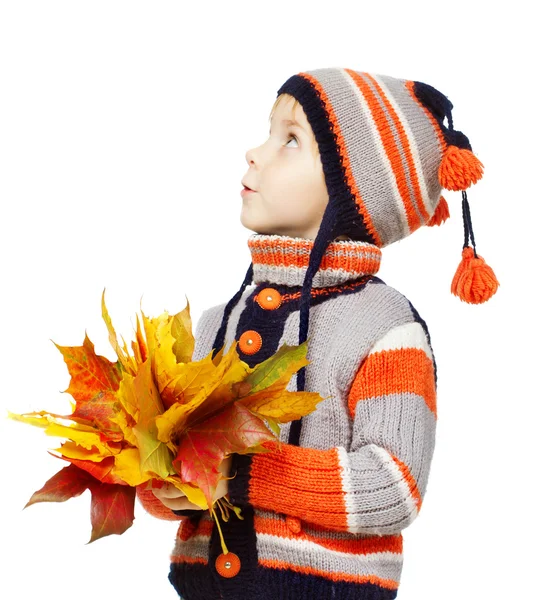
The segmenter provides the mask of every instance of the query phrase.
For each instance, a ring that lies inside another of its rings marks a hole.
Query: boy
[[[227,495],[231,503],[242,508],[242,521],[232,512],[228,522],[220,522],[229,553],[223,554],[218,533],[210,516],[169,486],[153,492],[139,490],[139,498],[147,510],[160,518],[183,519],[171,558],[170,580],[183,600],[230,599],[260,600],[391,599],[396,597],[403,563],[402,532],[418,515],[426,489],[435,444],[436,410],[436,367],[427,326],[408,299],[377,277],[383,247],[408,235],[423,225],[438,225],[448,217],[446,201],[440,194],[441,188],[464,189],[481,178],[482,168],[463,133],[452,130],[451,101],[427,84],[337,68],[327,68],[295,74],[281,86],[271,116],[271,132],[266,142],[246,154],[249,168],[243,180],[241,223],[256,233],[248,241],[252,262],[239,291],[229,302],[204,311],[197,326],[194,361],[237,340],[241,358],[252,366],[267,359],[284,343],[296,345],[308,339],[308,364],[292,378],[287,389],[319,392],[325,400],[307,417],[281,426],[282,452],[275,451],[276,444],[266,443],[271,453],[227,456],[221,468],[223,475],[214,499]],[[478,303],[489,299],[498,284],[491,270],[467,243],[473,232],[464,194],[465,245],[452,290],[464,301]]]

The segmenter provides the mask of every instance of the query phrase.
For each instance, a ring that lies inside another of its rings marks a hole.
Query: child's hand
[[[164,505],[172,510],[178,510],[189,509],[202,510],[201,507],[189,501],[183,492],[170,483],[165,483],[162,488],[152,490],[153,493]],[[213,497],[213,502],[227,494],[228,490],[228,484],[226,479],[221,479],[218,484]],[[222,462],[219,469],[223,476],[227,478],[232,460],[232,456],[227,456]]]

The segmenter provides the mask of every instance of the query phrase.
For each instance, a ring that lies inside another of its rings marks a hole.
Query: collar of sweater
[[[255,284],[268,283],[291,286],[303,286],[305,274],[309,264],[309,260],[314,240],[289,236],[265,234],[254,234],[248,240],[253,266],[253,280]],[[327,248],[317,272],[313,278],[312,288],[334,286],[368,275],[372,275],[378,272],[380,264],[382,251],[378,246],[363,241],[332,241]]]

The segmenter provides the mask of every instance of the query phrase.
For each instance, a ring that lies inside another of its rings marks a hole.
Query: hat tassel
[[[442,187],[449,190],[458,191],[464,190],[477,182],[483,175],[483,170],[484,166],[478,158],[467,148],[461,148],[452,144],[447,147],[439,166],[438,175],[439,181]]]
[[[440,198],[433,215],[429,221],[427,222],[427,226],[439,226],[447,220],[450,216],[449,207],[447,202],[443,196],[440,196]]]
[[[462,190],[463,202],[463,219],[465,235],[465,240],[462,253],[462,260],[457,269],[451,285],[451,292],[463,301],[473,304],[479,304],[485,302],[496,293],[499,283],[491,267],[487,265],[483,257],[476,253],[474,236],[469,207],[466,191]],[[472,242],[473,248],[469,246],[469,235]]]

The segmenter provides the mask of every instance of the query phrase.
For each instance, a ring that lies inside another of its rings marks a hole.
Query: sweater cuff
[[[177,516],[173,514],[173,511],[161,503],[161,501],[153,494],[151,490],[145,489],[141,487],[136,487],[136,495],[144,509],[150,514],[155,517],[164,520],[178,520]]]
[[[343,472],[339,457],[339,449],[335,447],[326,450],[301,447],[275,441],[267,441],[261,445],[271,451],[237,457],[237,474],[231,488],[230,500],[242,505],[249,504],[255,508],[277,512],[329,528],[346,531],[346,506],[344,501]]]
[[[249,491],[250,473],[253,456],[250,454],[243,454],[233,453],[232,460],[228,476],[233,478],[228,480],[228,497],[230,502],[235,505],[242,507],[249,505]]]

